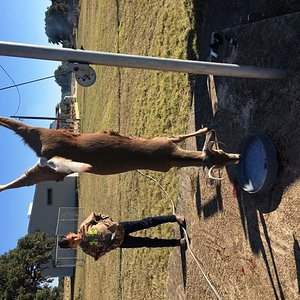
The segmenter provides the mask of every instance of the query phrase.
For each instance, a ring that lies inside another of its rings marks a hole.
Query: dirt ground
[[[194,94],[194,113],[192,110],[190,129],[199,128],[202,124],[215,129],[219,140],[225,143],[231,152],[237,151],[240,141],[245,135],[259,131],[267,133],[272,139],[278,152],[279,170],[277,180],[272,190],[265,194],[249,194],[240,189],[236,180],[236,168],[232,165],[221,172],[225,179],[212,187],[207,183],[204,171],[193,168],[182,170],[181,187],[177,210],[187,217],[187,228],[192,242],[191,247],[222,299],[300,299],[300,249],[299,245],[300,177],[300,135],[299,122],[300,106],[299,73],[300,25],[299,1],[232,1],[228,6],[226,1],[209,1],[207,9],[203,34],[198,33],[201,40],[202,60],[208,60],[208,48],[211,32],[218,31],[221,35],[235,38],[238,43],[234,48],[225,40],[217,61],[265,67],[283,68],[288,70],[288,76],[282,80],[266,80],[200,76],[196,78]],[[189,252],[179,254],[177,249],[171,256],[169,271],[168,293],[170,299],[216,299]],[[201,148],[201,140],[196,143],[187,146],[192,149]]]

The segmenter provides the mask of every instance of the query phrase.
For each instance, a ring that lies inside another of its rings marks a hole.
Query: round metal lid
[[[259,133],[257,134],[249,135],[242,140],[239,152],[241,155],[241,160],[237,167],[238,181],[243,190],[249,193],[265,192],[271,189],[275,182],[277,176],[278,166],[276,149],[272,141],[269,136],[263,133]]]

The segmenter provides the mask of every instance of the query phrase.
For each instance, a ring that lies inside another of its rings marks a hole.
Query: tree
[[[48,38],[49,43],[57,44],[61,43],[63,45],[70,42],[70,38],[73,30],[73,24],[69,23],[68,18],[70,11],[70,6],[67,2],[63,1],[52,1],[52,5],[47,8],[45,15],[45,31]]]
[[[35,300],[55,300],[60,299],[60,292],[58,288],[56,287],[52,287],[52,288],[48,286],[44,286],[42,289],[37,292],[35,296]]]
[[[69,71],[68,64],[67,62],[63,62],[54,72],[55,78],[56,83],[61,87],[62,94],[64,94],[70,92],[71,84],[71,72]]]
[[[12,300],[16,299],[20,300],[43,299],[58,299],[53,297],[58,293],[57,289],[47,286],[52,280],[47,278],[42,274],[42,270],[45,268],[45,264],[49,261],[54,243],[53,239],[48,239],[45,233],[36,233],[32,234],[29,234],[19,240],[16,248],[0,256],[0,299]],[[46,298],[43,298],[45,294],[50,296]]]

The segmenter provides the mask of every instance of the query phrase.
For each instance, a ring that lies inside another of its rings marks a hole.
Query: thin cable
[[[205,279],[218,300],[220,300],[222,299],[213,285],[210,281],[208,277],[204,271],[199,260],[194,254],[190,247],[190,245],[188,235],[185,228],[182,225],[181,227],[184,233],[185,239],[187,244],[187,248],[198,266]]]
[[[49,76],[33,80],[17,84],[16,84],[9,86],[1,88],[0,87],[0,91],[8,89],[15,87],[16,87],[20,86],[25,85],[36,82],[48,79],[55,77],[55,75],[51,75],[53,76]]]
[[[208,277],[205,273],[201,265],[200,261],[194,254],[190,247],[190,245],[188,235],[185,229],[182,225],[180,225],[183,230],[187,246],[187,248],[200,270],[208,284],[211,289],[218,300],[220,300],[222,299],[213,285],[210,281]],[[146,174],[139,170],[137,170],[137,172],[155,182],[162,190],[168,198],[171,201],[172,205],[173,214],[175,215],[176,211],[175,203],[174,202],[168,194],[165,189],[156,179],[151,176]]]
[[[16,112],[14,114],[15,116],[18,112],[21,104],[21,97],[20,92],[17,85],[15,83],[13,79],[1,64],[0,65],[0,66],[5,73],[10,79],[13,83],[14,85],[11,87],[15,87],[17,89],[18,95],[18,104]]]
[[[16,112],[12,115],[16,115],[18,112],[20,107],[21,101],[21,97],[20,92],[18,88],[18,86],[26,85],[32,83],[48,79],[55,77],[55,75],[45,77],[29,81],[17,84],[16,84],[12,78],[4,68],[1,64],[0,66],[5,73],[11,80],[13,83],[13,85],[1,88],[0,87],[0,91],[1,91],[15,87],[17,90],[19,97],[19,101],[18,106]],[[70,73],[71,73],[71,71],[67,71],[67,72],[62,73],[58,76],[64,75]]]
[[[171,197],[168,194],[164,188],[155,178],[150,175],[146,174],[139,170],[137,170],[137,172],[155,182],[161,189],[165,194],[169,200],[170,200],[172,204],[173,214],[175,214],[175,204]]]

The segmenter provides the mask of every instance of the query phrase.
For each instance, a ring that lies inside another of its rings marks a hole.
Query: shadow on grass
[[[196,185],[195,202],[197,214],[200,219],[201,216],[202,207],[201,198],[201,194],[200,185],[199,176],[197,176]]]
[[[187,267],[186,252],[186,248],[182,246],[180,248],[181,261],[182,271],[182,276],[184,290],[186,288],[187,272]],[[182,227],[180,227],[180,234],[181,238],[184,238],[185,236]]]
[[[294,256],[296,268],[297,277],[298,287],[298,293],[300,293],[300,248],[299,243],[295,238],[293,235],[294,242],[293,247],[294,252]]]
[[[223,203],[221,191],[221,186],[218,182],[214,188],[216,190],[216,194],[215,197],[207,204],[202,207],[204,218],[208,218],[211,217],[218,212],[223,211]]]

